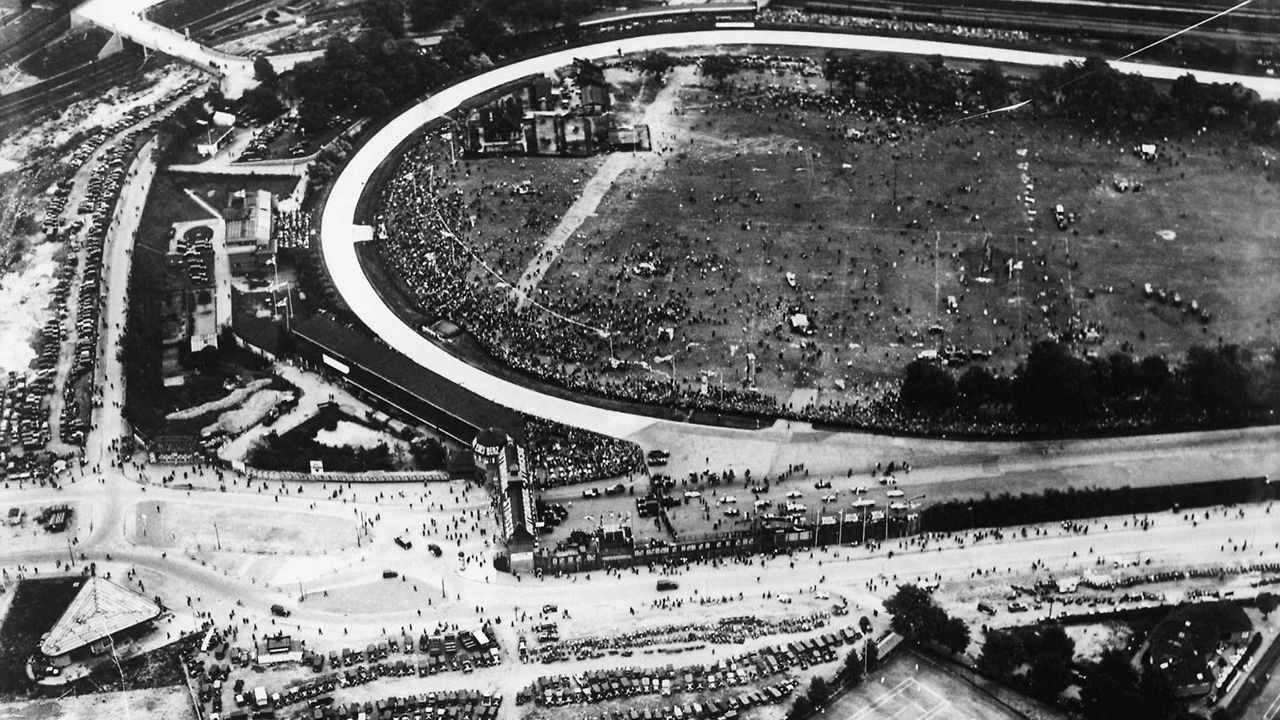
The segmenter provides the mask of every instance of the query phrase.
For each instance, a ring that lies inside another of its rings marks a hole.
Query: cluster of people
[[[279,211],[275,212],[274,234],[278,250],[305,249],[309,247],[312,231],[310,225],[310,213],[296,211]]]
[[[870,31],[900,35],[938,36],[943,35],[966,40],[992,41],[1004,43],[1023,43],[1037,40],[1036,35],[1020,30],[956,25],[941,23],[865,17],[840,14],[809,12],[789,8],[785,9],[766,9],[759,12],[758,17],[761,23],[816,25],[826,28],[842,28],[860,31]]]
[[[892,185],[900,216],[876,232],[908,226],[895,240],[846,238],[827,209],[811,213],[802,231],[813,237],[806,247],[795,247],[790,197],[766,197],[752,186],[750,158],[725,179],[725,193],[702,198],[694,188],[671,188],[671,217],[641,221],[616,233],[587,228],[572,238],[575,265],[567,266],[563,252],[537,251],[555,216],[542,194],[565,190],[498,180],[488,170],[515,160],[456,161],[452,135],[429,133],[406,156],[384,191],[375,237],[380,258],[405,281],[422,310],[459,325],[497,360],[526,374],[599,397],[693,411],[702,420],[723,413],[767,423],[779,417],[905,432],[932,432],[936,420],[907,411],[898,404],[896,374],[915,354],[904,349],[930,332],[938,314],[885,290],[936,275],[932,265],[942,261],[948,274],[981,265],[972,246],[988,229],[977,219],[999,200],[958,178],[955,190],[941,198],[915,198],[906,173],[900,199],[894,169],[856,165],[863,147],[891,144],[913,165],[980,153],[972,134],[924,143],[949,118],[894,98],[856,101],[805,86],[818,67],[811,61],[766,55],[743,58],[743,68],[762,73],[791,72],[803,82],[749,84],[721,90],[702,111],[709,119],[687,118],[689,138],[661,138],[648,165],[673,169],[704,161],[693,156],[703,124],[720,122],[713,110],[728,106],[768,119],[770,133],[798,127],[841,143],[849,182],[887,200]],[[1029,343],[1058,321],[1031,311],[1020,329],[1003,316],[993,321],[960,298],[954,311],[983,355]],[[584,458],[558,454],[548,484],[577,482],[628,471],[633,451],[595,443]],[[1067,293],[1049,267],[1051,248],[1018,257],[1045,281],[1025,292],[1035,305],[1056,308]],[[973,218],[973,233],[950,232],[941,254],[927,231],[936,219],[956,211]],[[780,168],[834,162],[815,148],[795,146],[770,153]],[[873,368],[821,395],[793,396],[795,387],[824,387],[850,367]],[[758,257],[778,279],[777,287],[742,281]],[[708,203],[695,227],[677,217],[685,208]],[[1015,420],[989,419],[983,430],[1016,432]],[[529,289],[515,281],[526,265],[541,281]],[[507,212],[524,218],[523,224],[490,220]],[[782,280],[788,265],[806,273],[798,278]],[[602,271],[580,275],[577,263]],[[675,116],[699,111],[676,106]]]
[[[530,464],[534,467],[547,468],[547,477],[539,482],[544,487],[579,483],[643,472],[645,465],[641,450],[636,444],[538,418],[529,417],[525,423]]]

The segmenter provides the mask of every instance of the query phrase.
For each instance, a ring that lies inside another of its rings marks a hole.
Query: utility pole
[[[215,536],[217,544],[217,548],[221,551],[220,536],[219,530],[216,523],[213,523],[213,527],[215,531]]]
[[[934,325],[939,324],[937,312],[939,308],[940,292],[939,267],[938,268],[939,253],[940,231],[935,231],[935,239],[933,263],[934,267],[934,288],[935,292],[934,313]]]

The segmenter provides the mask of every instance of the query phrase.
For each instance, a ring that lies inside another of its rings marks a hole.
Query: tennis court
[[[824,714],[833,720],[1019,720],[1016,713],[979,689],[933,665],[931,661],[910,652],[899,652],[886,665],[871,673],[863,684],[838,699]]]

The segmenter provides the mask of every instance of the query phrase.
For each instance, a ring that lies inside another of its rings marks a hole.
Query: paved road
[[[224,94],[233,98],[257,84],[254,78],[253,59],[218,51],[190,39],[178,32],[149,21],[143,15],[146,9],[163,0],[87,0],[72,11],[72,27],[86,22],[100,26],[148,48],[170,55],[220,77]],[[324,51],[307,51],[272,56],[268,56],[277,72],[287,71],[299,63],[319,57]]]

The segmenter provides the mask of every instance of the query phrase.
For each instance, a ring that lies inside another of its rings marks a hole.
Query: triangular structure
[[[61,656],[121,631],[156,618],[163,612],[155,602],[103,578],[93,577],[87,579],[84,585],[57,622],[41,642],[40,651],[48,657]]]

